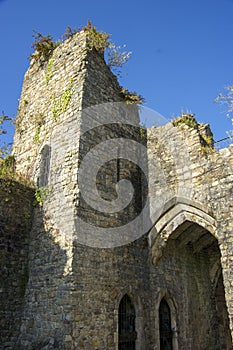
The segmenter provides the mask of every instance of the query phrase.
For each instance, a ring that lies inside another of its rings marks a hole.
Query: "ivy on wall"
[[[74,90],[72,87],[73,82],[73,78],[71,78],[68,86],[63,93],[63,94],[56,99],[55,96],[55,94],[51,95],[50,97],[52,101],[52,107],[53,117],[55,121],[59,115],[63,112],[65,112],[67,108],[72,96],[74,92]]]

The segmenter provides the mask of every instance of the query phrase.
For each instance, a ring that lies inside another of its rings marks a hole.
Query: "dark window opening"
[[[41,152],[41,156],[40,171],[38,182],[38,187],[44,187],[48,185],[48,181],[50,168],[51,148],[51,147],[47,145],[45,145],[42,150]]]
[[[160,350],[172,350],[172,338],[171,319],[171,315],[169,306],[164,297],[161,301],[159,309],[159,317],[160,337]]]
[[[129,296],[126,294],[122,299],[119,306],[119,319],[118,323],[119,335],[119,344],[118,349],[121,350],[135,350],[136,341],[137,335],[135,328],[135,321],[136,315],[134,306]]]

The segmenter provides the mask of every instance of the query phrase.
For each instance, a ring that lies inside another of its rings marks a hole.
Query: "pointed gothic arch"
[[[137,337],[136,326],[136,311],[133,303],[131,299],[128,294],[125,294],[122,298],[119,305],[118,316],[118,349],[121,350],[136,350],[136,341]]]
[[[135,346],[135,350],[139,350],[143,349],[147,347],[146,342],[147,340],[145,336],[145,322],[144,324],[145,316],[145,310],[143,306],[141,298],[139,294],[134,292],[134,288],[130,285],[128,285],[120,291],[118,295],[117,295],[115,307],[115,315],[114,319],[115,319],[116,332],[114,336],[115,340],[115,349],[118,350],[119,348],[119,317],[120,305],[122,301],[126,294],[130,299],[132,304],[135,310],[135,327],[136,337]]]
[[[169,306],[165,298],[162,298],[159,308],[159,323],[160,343],[160,350],[173,350],[172,341],[172,336],[171,317],[171,311]]]
[[[154,328],[158,330],[157,331],[156,338],[160,340],[158,345],[160,350],[178,350],[178,343],[177,339],[178,335],[177,328],[177,306],[175,300],[171,296],[171,295],[167,289],[161,288],[157,296],[156,307],[156,314],[157,312],[156,319],[157,327]]]
[[[195,207],[186,203],[179,203],[167,210],[164,214],[157,222],[150,234],[150,242],[152,249],[152,256],[153,262],[158,268],[163,270],[165,275],[170,272],[167,269],[167,261],[173,261],[173,269],[177,272],[177,276],[173,273],[174,283],[183,287],[181,288],[174,288],[174,284],[168,282],[164,282],[163,288],[170,288],[173,295],[177,290],[181,293],[178,300],[177,317],[179,321],[178,326],[178,339],[177,344],[185,344],[186,347],[201,348],[217,346],[221,347],[229,343],[229,319],[225,300],[222,299],[225,295],[222,277],[221,256],[215,220],[200,207]],[[204,334],[209,334],[207,338]],[[206,318],[206,321],[200,321]],[[187,321],[183,322],[186,317]]]

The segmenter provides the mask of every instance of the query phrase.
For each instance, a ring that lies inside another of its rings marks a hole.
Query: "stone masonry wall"
[[[24,297],[25,291],[29,276],[28,273],[28,254],[29,236],[32,218],[32,211],[33,191],[30,189],[14,181],[0,179],[0,230],[1,234],[0,243],[0,267],[1,265],[0,282],[0,349],[13,349],[15,343],[19,334]]]

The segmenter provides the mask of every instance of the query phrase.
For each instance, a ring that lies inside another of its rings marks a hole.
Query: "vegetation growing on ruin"
[[[201,154],[205,156],[207,156],[212,153],[213,153],[214,148],[214,144],[213,135],[209,135],[209,136],[201,132],[200,133],[201,150]]]
[[[40,137],[41,125],[38,124],[36,127],[34,137],[33,139],[35,143],[40,143]]]
[[[53,68],[54,61],[51,57],[48,62],[45,75],[46,83],[48,84],[49,82],[52,78],[54,73]]]
[[[51,34],[44,36],[39,32],[34,31],[33,38],[34,36],[34,41],[32,44],[32,48],[36,51],[30,56],[31,60],[33,58],[37,61],[46,60],[44,61],[48,60],[52,53],[54,49],[58,46],[60,42],[58,41],[53,41],[53,38]]]
[[[7,127],[7,123],[13,124],[14,122],[14,118],[7,116],[6,116],[3,111],[1,116],[0,114],[0,159],[5,157],[10,154],[11,150],[11,144],[4,141],[1,136],[5,135],[7,134],[7,130],[6,125]]]
[[[15,173],[15,160],[13,156],[11,155],[9,155],[4,158],[0,159],[0,178],[13,178]]]
[[[120,92],[120,96],[123,97],[124,101],[128,104],[142,104],[146,101],[145,100],[141,95],[139,95],[135,92],[129,92],[128,89],[124,88],[122,88]]]
[[[207,135],[200,130],[199,125],[195,118],[195,115],[190,113],[183,113],[178,117],[173,119],[172,122],[174,126],[180,126],[182,129],[184,125],[197,130],[200,138],[201,148],[201,154],[206,156],[208,154],[213,152],[214,144],[213,135]]]
[[[16,181],[30,188],[34,188],[34,184],[33,183],[25,174],[21,174],[16,172],[15,161],[15,159],[13,155],[8,155],[4,158],[0,158],[0,179],[8,180],[4,183],[4,186],[10,186]]]
[[[65,112],[67,108],[72,96],[74,92],[73,88],[72,87],[73,82],[73,78],[71,78],[68,86],[65,90],[62,95],[57,98],[56,98],[54,94],[50,97],[52,101],[52,108],[53,116],[54,120],[56,120],[60,113]]]
[[[82,29],[78,28],[73,28],[69,26],[67,26],[66,31],[62,34],[61,38],[64,40],[65,40],[71,37]]]
[[[14,118],[9,117],[4,115],[4,112],[0,117],[0,179],[6,179],[10,181],[6,183],[9,185],[14,181],[18,181],[21,183],[30,187],[33,187],[31,181],[29,181],[25,175],[20,174],[16,173],[15,168],[15,159],[13,155],[11,153],[11,144],[9,143],[4,143],[2,140],[1,136],[6,134],[7,132],[5,125],[6,122],[10,122],[10,123],[14,122]]]
[[[44,202],[49,195],[51,190],[51,188],[47,186],[42,186],[44,187],[40,187],[36,188],[35,193],[36,204],[40,204],[38,205],[42,206]]]
[[[98,52],[104,52],[105,49],[109,47],[110,42],[109,40],[110,34],[108,34],[105,32],[97,31],[96,26],[92,24],[90,20],[88,20],[87,25],[82,28],[87,35],[88,41],[88,48],[92,50],[93,48]]]
[[[49,60],[47,67],[46,82],[50,81],[52,74],[52,68],[53,62],[50,58],[52,54],[54,49],[63,41],[71,37],[82,30],[87,34],[87,38],[88,40],[87,45],[90,50],[94,49],[98,52],[102,54],[106,52],[107,65],[114,70],[115,68],[118,75],[119,71],[128,60],[133,52],[125,51],[125,46],[115,45],[110,39],[111,35],[103,31],[98,31],[95,25],[92,24],[90,20],[88,20],[87,25],[80,28],[75,28],[73,29],[69,26],[67,27],[65,33],[61,36],[62,40],[54,41],[51,34],[43,35],[39,32],[34,31],[34,41],[32,44],[32,48],[36,51],[30,55],[30,59],[34,58],[38,61],[45,61]]]
[[[78,32],[82,30],[87,33],[88,43],[88,49],[92,50],[93,49],[102,54],[105,52],[106,63],[115,74],[119,76],[121,75],[121,69],[125,63],[127,63],[131,56],[132,52],[125,50],[126,45],[120,46],[122,45],[115,45],[110,39],[111,35],[103,31],[98,31],[95,25],[92,24],[90,20],[88,20],[87,25],[80,28],[76,28],[72,29],[69,25],[65,32],[62,36],[63,39],[67,39],[71,37]]]
[[[174,126],[183,125],[187,125],[188,127],[197,129],[198,128],[198,124],[195,118],[195,115],[190,113],[182,113],[180,117],[179,115],[178,117],[173,119],[172,122]]]
[[[107,64],[114,74],[120,77],[122,68],[128,61],[131,56],[132,52],[125,50],[125,46],[115,45],[110,39],[111,35],[103,31],[97,30],[96,26],[92,24],[89,19],[86,25],[82,27],[73,29],[69,26],[67,27],[65,33],[61,36],[62,40],[54,41],[51,34],[43,35],[39,32],[34,31],[34,40],[32,47],[35,51],[30,57],[43,64],[48,60],[45,77],[47,85],[53,76],[53,64],[54,62],[51,56],[55,48],[63,41],[72,37],[77,33],[83,30],[87,36],[87,48],[90,50],[94,50],[104,56]],[[140,104],[144,102],[144,98],[135,92],[129,92],[126,88],[122,88],[121,95],[127,103],[138,103]],[[54,105],[54,114],[56,117],[57,113],[55,111],[56,107]]]

